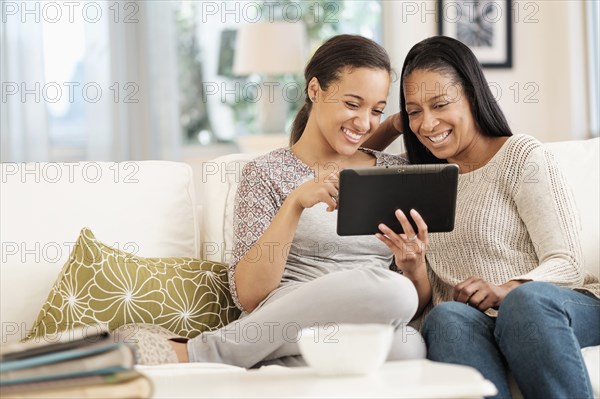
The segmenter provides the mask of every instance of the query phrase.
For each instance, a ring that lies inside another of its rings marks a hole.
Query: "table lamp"
[[[306,30],[303,22],[272,21],[252,23],[241,26],[237,35],[233,68],[233,72],[237,75],[261,74],[260,94],[257,99],[257,122],[259,133],[284,133],[289,105],[283,85],[275,77],[276,75],[296,73],[302,73],[305,65],[306,41]]]

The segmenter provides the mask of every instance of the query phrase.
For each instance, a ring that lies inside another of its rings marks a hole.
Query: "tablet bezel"
[[[402,209],[417,232],[416,225],[409,213],[410,208],[417,210],[424,219],[430,233],[452,231],[454,227],[459,167],[454,164],[427,164],[425,165],[403,165],[383,167],[351,168],[342,170],[340,174],[338,205],[337,232],[339,236],[368,235],[379,233],[378,224],[383,223],[398,233],[402,233],[403,229],[394,214],[395,209]]]

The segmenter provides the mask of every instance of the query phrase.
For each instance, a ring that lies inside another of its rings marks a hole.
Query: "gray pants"
[[[190,362],[218,362],[249,368],[267,364],[278,364],[290,366],[305,364],[301,358],[296,338],[300,329],[334,323],[376,323],[392,325],[395,329],[394,341],[388,360],[425,358],[425,345],[421,335],[407,324],[416,312],[418,300],[415,288],[411,281],[396,273],[385,269],[361,268],[327,274],[309,282],[292,282],[284,284],[274,291],[252,312],[218,330],[204,333],[187,342]]]

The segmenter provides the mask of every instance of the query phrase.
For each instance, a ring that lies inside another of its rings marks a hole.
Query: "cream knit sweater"
[[[432,305],[452,300],[453,288],[456,284],[472,276],[477,276],[497,285],[518,279],[550,282],[560,286],[572,288],[584,288],[600,297],[600,286],[596,278],[584,272],[582,251],[580,241],[580,220],[572,195],[551,154],[533,137],[518,134],[509,138],[493,158],[484,167],[459,175],[455,229],[450,233],[430,233],[430,243],[427,253],[430,280],[433,292]]]

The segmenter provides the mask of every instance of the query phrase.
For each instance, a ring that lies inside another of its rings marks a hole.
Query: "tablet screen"
[[[428,165],[402,165],[391,167],[377,167],[345,169],[340,172],[337,232],[339,236],[358,235],[370,235],[380,232],[377,226],[382,222],[398,233],[402,234],[403,230],[394,213],[399,208],[404,212],[416,231],[419,231],[409,214],[410,209],[416,209],[427,224],[429,232],[445,232],[452,231],[454,227],[458,174],[458,166],[454,164],[430,164]]]

